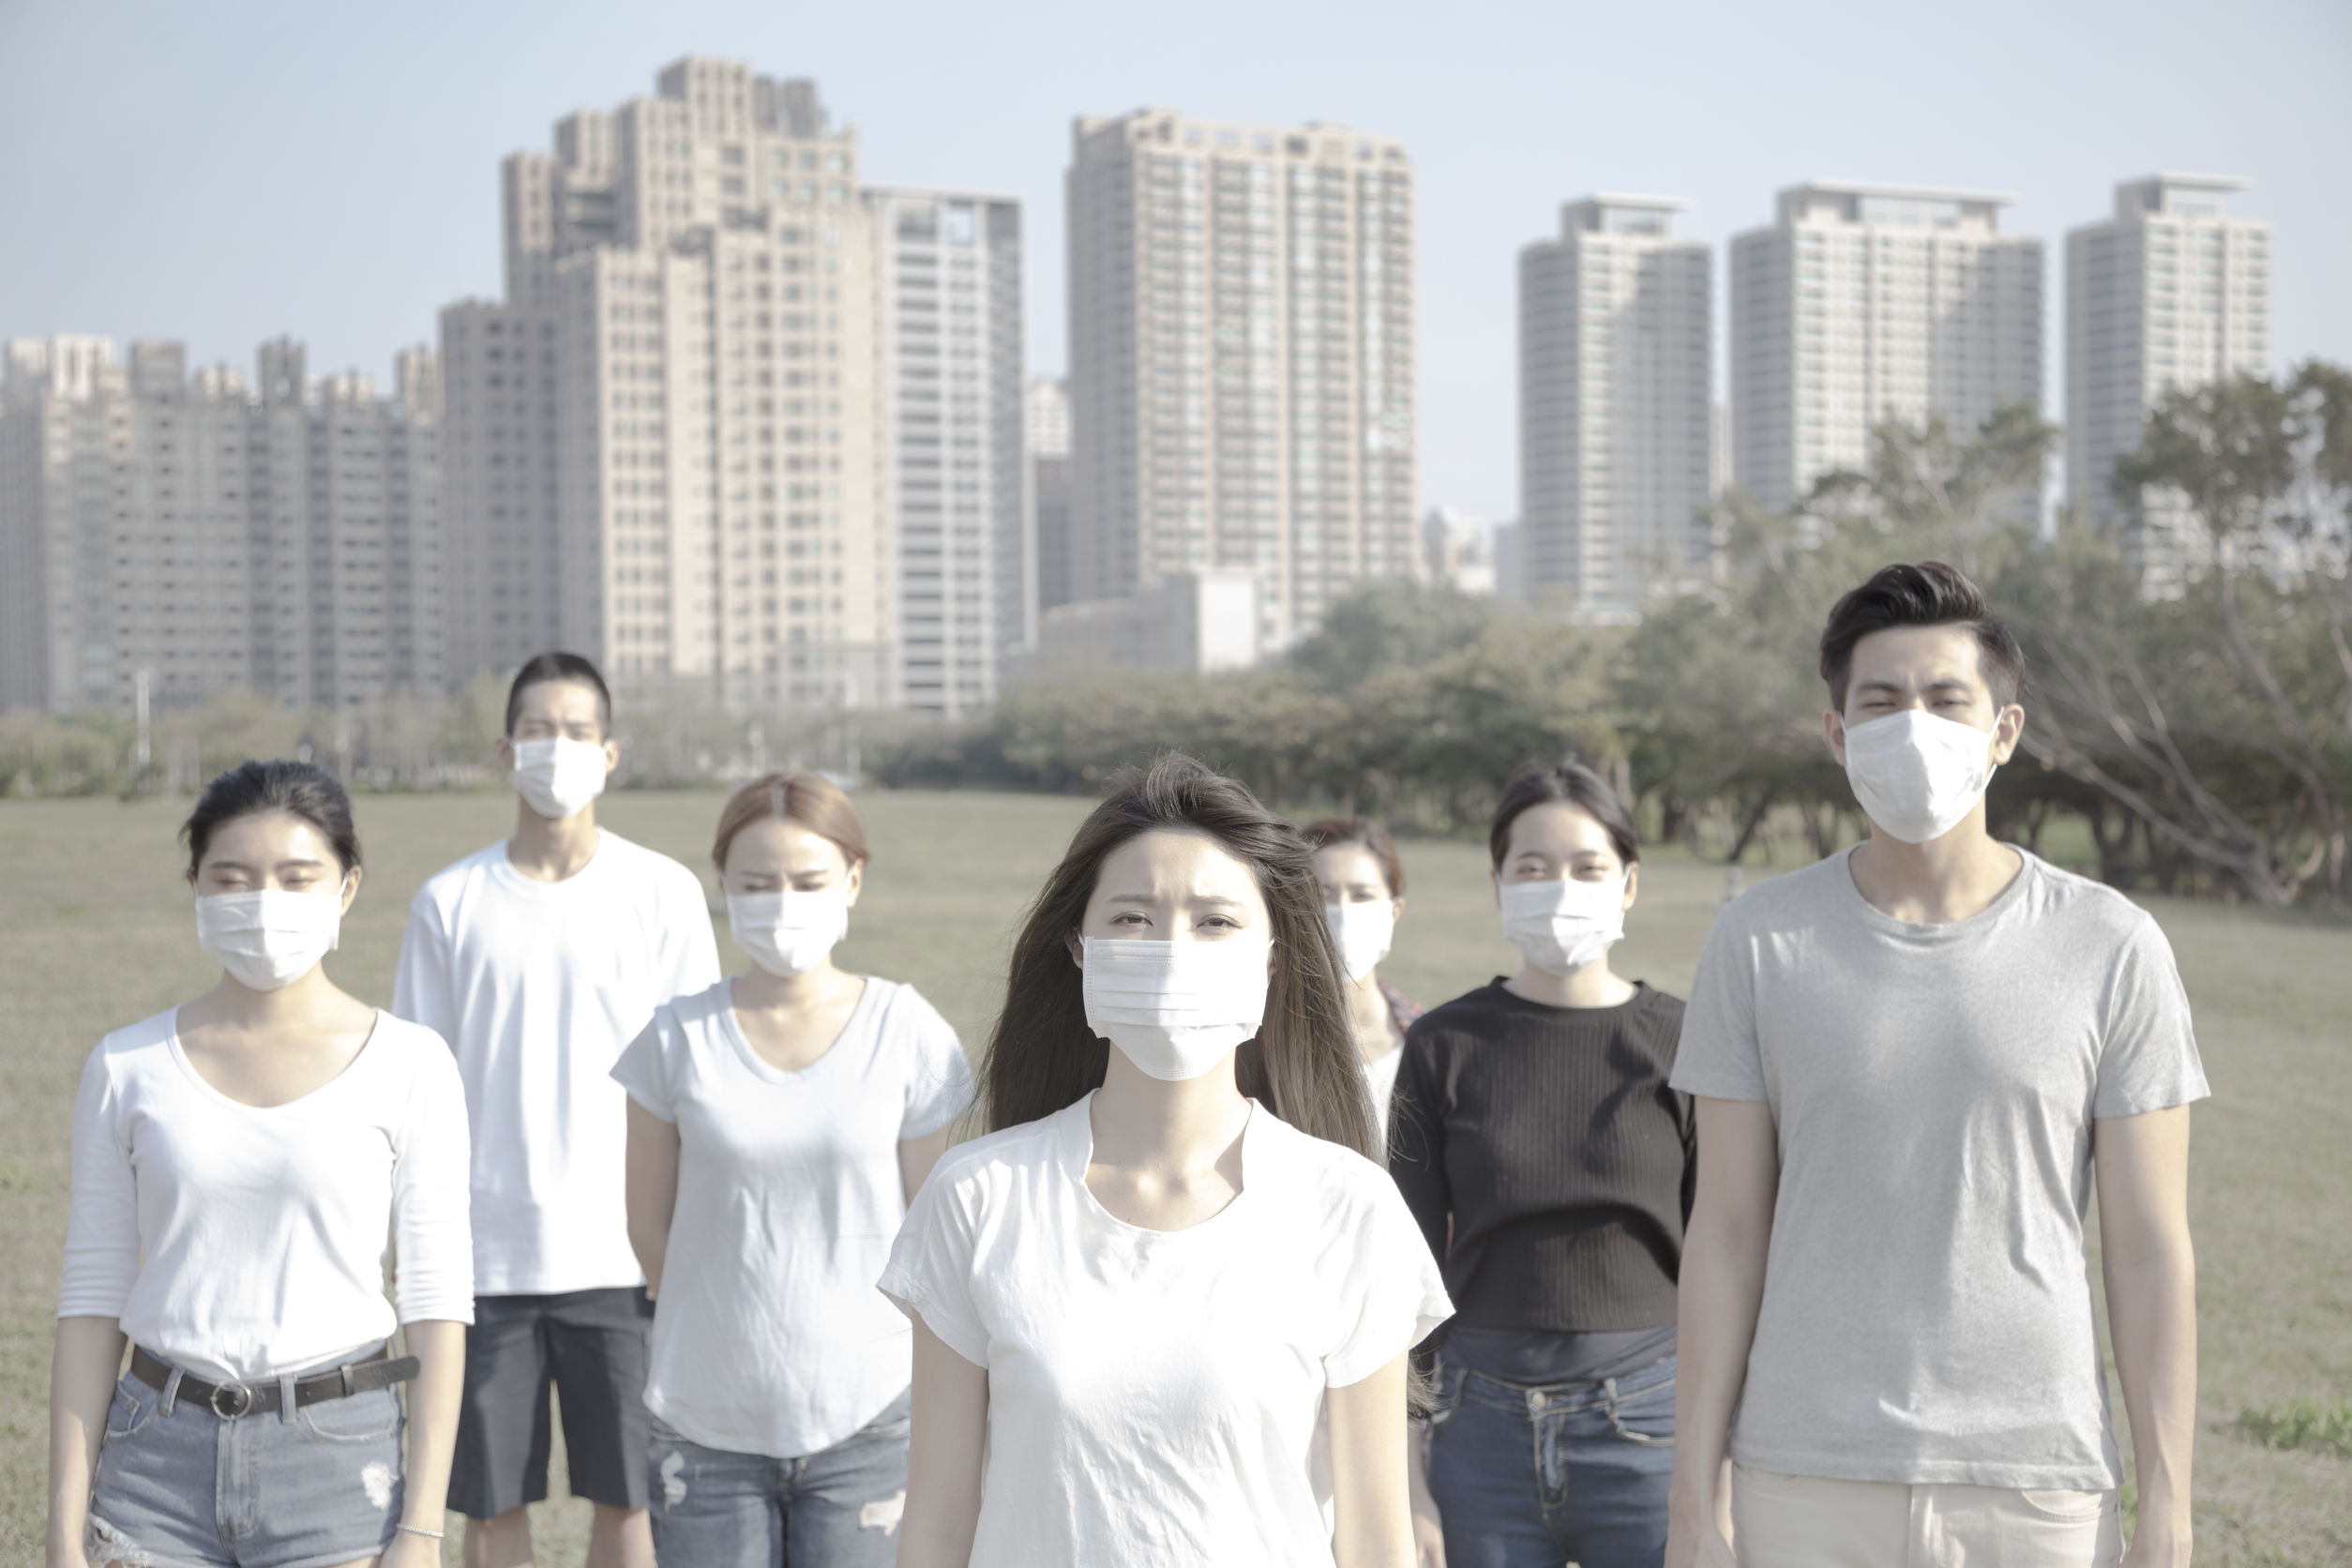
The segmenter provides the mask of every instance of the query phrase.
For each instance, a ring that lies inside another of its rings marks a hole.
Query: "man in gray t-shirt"
[[[2132,1562],[2186,1561],[2194,1373],[2194,1280],[2185,1214],[2186,1105],[2207,1094],[2180,980],[2156,922],[2121,896],[1988,837],[1982,792],[2022,731],[2023,656],[1964,576],[1932,564],[1888,568],[1839,603],[1822,640],[1833,704],[1824,728],[1873,825],[1864,845],[1762,885],[1724,912],[1701,957],[1671,1083],[1699,1098],[1699,1186],[1683,1268],[1673,1565],[1723,1562],[1726,1523],[1739,1563],[2111,1564],[2121,1548],[2114,1491],[2123,1479],[2107,1408],[2083,1240],[2095,1168],[2117,1361],[2133,1430],[2142,1498]]]

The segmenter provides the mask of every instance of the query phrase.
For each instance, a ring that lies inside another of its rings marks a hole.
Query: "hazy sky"
[[[356,364],[385,379],[396,348],[432,337],[440,305],[500,289],[496,162],[508,150],[546,147],[556,116],[650,92],[659,66],[687,52],[745,58],[767,75],[817,77],[833,113],[858,126],[868,179],[1012,191],[1029,202],[1032,369],[1063,365],[1062,178],[1073,116],[1155,105],[1236,119],[1337,121],[1405,139],[1420,172],[1423,496],[1498,517],[1515,511],[1515,253],[1555,230],[1560,203],[1597,188],[1682,195],[1681,232],[1713,241],[1768,219],[1774,189],[1817,175],[2014,190],[2006,226],[2050,242],[2048,412],[2060,414],[2061,234],[2109,211],[2114,182],[2161,168],[2242,174],[2255,183],[2235,206],[2277,225],[2274,347],[2283,364],[2312,354],[2352,362],[2352,7],[2342,0],[2018,0],[1673,6],[1351,0],[776,5],[415,0],[373,5],[0,0],[0,337],[78,331],[184,339],[196,357],[248,363],[257,341],[283,331],[309,340],[313,372]]]

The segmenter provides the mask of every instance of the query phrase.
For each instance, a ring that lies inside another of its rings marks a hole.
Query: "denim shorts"
[[[396,1389],[379,1389],[292,1410],[224,1419],[198,1400],[173,1397],[127,1374],[113,1394],[98,1463],[85,1545],[93,1568],[117,1562],[146,1568],[324,1568],[371,1557],[385,1549],[400,1514],[403,1498],[403,1409]]]
[[[903,1510],[908,1473],[910,1394],[902,1393],[866,1427],[832,1448],[807,1456],[781,1458],[714,1449],[692,1442],[656,1417],[653,1422],[649,1471],[652,1530],[657,1560],[698,1568],[775,1568],[780,1564],[811,1564],[822,1568],[891,1568],[897,1560],[897,1531]]]

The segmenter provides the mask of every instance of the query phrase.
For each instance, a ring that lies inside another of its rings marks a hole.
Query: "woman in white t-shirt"
[[[1116,789],[1080,829],[1026,919],[982,1077],[990,1134],[949,1153],[915,1201],[881,1286],[915,1321],[914,1424],[901,1568],[1094,1568],[1123,1563],[1407,1568],[1414,1556],[1407,1497],[1407,1353],[1451,1308],[1394,1183],[1369,1159],[1370,1110],[1343,1006],[1319,888],[1305,843],[1234,781],[1172,754]]]
[[[1349,1024],[1372,1101],[1376,1159],[1383,1159],[1387,1123],[1406,1032],[1425,1011],[1378,973],[1378,966],[1387,956],[1405,906],[1403,870],[1393,838],[1380,822],[1361,816],[1316,820],[1300,830],[1311,849],[1340,968]]]
[[[868,853],[858,815],[841,790],[816,774],[784,771],[743,786],[723,809],[713,852],[736,941],[755,961],[750,971],[665,1004],[612,1071],[628,1093],[628,1231],[656,1304],[646,1403],[653,1419],[649,1486],[656,1557],[702,1568],[887,1568],[907,1481],[910,1326],[875,1287],[906,1211],[971,1100],[972,1077],[954,1031],[911,986],[840,971],[831,957],[860,891]]]
[[[361,882],[360,850],[343,788],[309,763],[249,761],[211,781],[185,826],[199,945],[223,963],[223,978],[206,995],[106,1036],[84,1067],[72,1130],[72,1186],[52,1383],[50,1568],[93,1564],[437,1565],[473,1291],[466,1105],[455,1063],[439,1035],[354,1000],[321,967]],[[387,1239],[397,1245],[394,1299],[384,1293]],[[398,1358],[385,1343],[398,1326],[407,1342]]]

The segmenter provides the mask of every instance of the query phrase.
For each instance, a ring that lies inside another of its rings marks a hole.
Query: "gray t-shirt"
[[[2022,871],[1984,912],[1945,926],[1900,922],[1869,904],[1852,884],[1847,852],[1761,884],[1723,912],[1702,954],[1670,1083],[1696,1096],[1770,1103],[1782,1166],[1761,1306],[1729,1453],[1742,1466],[1783,1473],[1881,1482],[2098,1490],[2120,1485],[2084,1249],[2084,1223],[2092,1189],[2092,1122],[2186,1104],[2208,1093],[2172,950],[2151,916],[2114,891],[2024,853]]]

